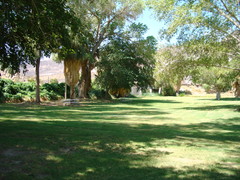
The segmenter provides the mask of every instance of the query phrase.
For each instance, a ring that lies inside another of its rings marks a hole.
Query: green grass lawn
[[[0,179],[90,179],[110,180],[117,179],[150,179],[154,180],[159,179],[240,179],[240,112],[236,111],[240,104],[239,100],[227,98],[217,102],[213,97],[155,97],[136,98],[108,103],[93,102],[85,103],[77,107],[23,105],[17,104],[0,104]]]

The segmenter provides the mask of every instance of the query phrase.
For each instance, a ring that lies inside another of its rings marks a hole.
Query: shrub
[[[52,91],[43,90],[40,92],[40,96],[42,100],[51,100],[49,101],[53,100],[57,100],[61,98],[61,96],[56,93]]]
[[[5,99],[3,89],[5,82],[3,79],[0,79],[0,103],[6,102],[5,101]]]
[[[105,90],[96,89],[92,89],[89,93],[90,98],[93,99],[111,99],[111,96],[107,93],[109,92],[103,91]]]
[[[162,87],[161,95],[166,96],[176,96],[176,93],[174,89],[171,85],[166,85]]]
[[[65,92],[65,83],[46,83],[41,86],[41,90],[45,90],[49,92],[53,92],[57,94],[58,95],[63,97]]]
[[[185,93],[179,93],[178,97],[179,96],[180,97],[184,97],[185,95]]]
[[[0,90],[0,103],[1,103],[5,102],[5,98],[3,93],[1,89]]]
[[[35,83],[34,81],[28,82],[16,82],[16,83],[11,80],[7,79],[0,79],[0,102],[6,102],[4,101],[11,102],[21,102],[24,100],[33,101],[35,98]],[[64,96],[65,87],[65,83],[46,83],[41,86],[41,88],[40,95],[43,100],[57,100],[62,97]]]
[[[14,95],[18,93],[19,91],[20,93],[20,88],[17,86],[19,85],[17,85],[12,81],[5,81],[3,88],[3,92],[8,93]]]
[[[20,89],[21,93],[26,94],[28,94],[28,92],[34,92],[36,88],[36,86],[34,82],[22,82],[20,83],[15,83],[18,84],[18,85]]]
[[[211,86],[207,84],[203,84],[202,87],[204,88],[205,92],[210,93],[211,93]]]
[[[35,91],[31,92],[27,92],[27,93],[24,98],[26,101],[34,101],[36,97],[36,95]]]
[[[116,98],[125,97],[126,97],[130,94],[131,90],[126,88],[117,88],[119,89],[110,90],[109,93]]]
[[[20,93],[18,93],[14,95],[8,93],[4,93],[4,95],[5,101],[10,102],[23,102],[23,95]]]
[[[143,93],[142,96],[150,96],[155,97],[160,95],[157,93]]]
[[[54,84],[58,84],[58,80],[56,79],[51,79],[50,82],[51,84],[56,83]]]
[[[17,94],[12,96],[11,102],[23,102],[24,101],[23,98],[24,97],[21,93],[17,93]]]

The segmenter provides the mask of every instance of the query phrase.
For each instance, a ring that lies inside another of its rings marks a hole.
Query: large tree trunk
[[[89,92],[91,88],[91,71],[92,67],[91,66],[87,60],[85,60],[82,64],[81,69],[82,67],[81,72],[81,76],[78,87],[79,91],[79,98],[89,98]]]
[[[70,99],[75,99],[75,85],[71,85],[73,86],[70,86]]]
[[[40,67],[40,55],[38,59],[37,57],[35,70],[36,72],[36,103],[38,103],[38,105],[41,101],[40,100],[40,75],[39,71]]]
[[[240,77],[238,80],[237,78],[233,84],[234,95],[236,98],[240,97]]]
[[[67,84],[65,82],[65,91],[64,96],[66,100],[67,98]]]
[[[163,88],[159,87],[158,92],[158,94],[161,94],[162,89]]]
[[[81,78],[80,78],[78,87],[79,91],[79,98],[89,98],[89,92],[91,88],[91,72],[94,67],[94,63],[90,63],[90,61],[86,60],[84,60],[81,65],[82,69],[81,74]],[[95,62],[97,62],[99,57],[99,51],[97,48],[96,51],[93,51],[93,55],[95,60]]]
[[[221,99],[221,93],[222,92],[218,91],[216,93],[216,99],[219,100]]]

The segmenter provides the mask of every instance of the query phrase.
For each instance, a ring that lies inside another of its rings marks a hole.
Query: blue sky
[[[164,40],[161,40],[159,35],[158,33],[162,26],[163,28],[164,24],[164,23],[159,21],[154,14],[153,10],[146,8],[140,16],[139,16],[135,22],[138,23],[142,23],[148,26],[148,30],[145,36],[153,36],[158,40],[158,44],[159,46],[164,45],[175,44],[176,42],[176,38],[173,38],[170,43]]]
[[[136,23],[142,23],[146,25],[147,25],[148,29],[147,34],[146,32],[146,36],[150,36],[151,35],[155,37],[155,38],[159,40],[159,37],[158,32],[161,26],[161,23],[157,20],[156,19],[154,16],[154,15],[153,11],[149,9],[145,9],[143,13],[143,14],[140,15],[136,21]]]

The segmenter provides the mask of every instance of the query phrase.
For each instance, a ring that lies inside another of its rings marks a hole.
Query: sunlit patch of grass
[[[207,146],[197,147],[186,142],[183,141],[180,143],[177,141],[166,142],[165,140],[161,141],[156,141],[151,143],[151,145],[147,144],[141,144],[134,143],[132,144],[134,151],[131,153],[134,155],[140,155],[145,156],[145,159],[141,161],[133,161],[132,164],[135,167],[143,166],[145,167],[152,166],[158,168],[164,168],[171,167],[177,170],[183,170],[190,167],[196,167],[200,169],[208,167],[213,166],[218,162],[223,160],[227,155],[224,150],[220,150],[213,146]]]
[[[51,161],[53,161],[57,163],[60,163],[63,159],[59,157],[52,155],[47,155],[46,160]]]

